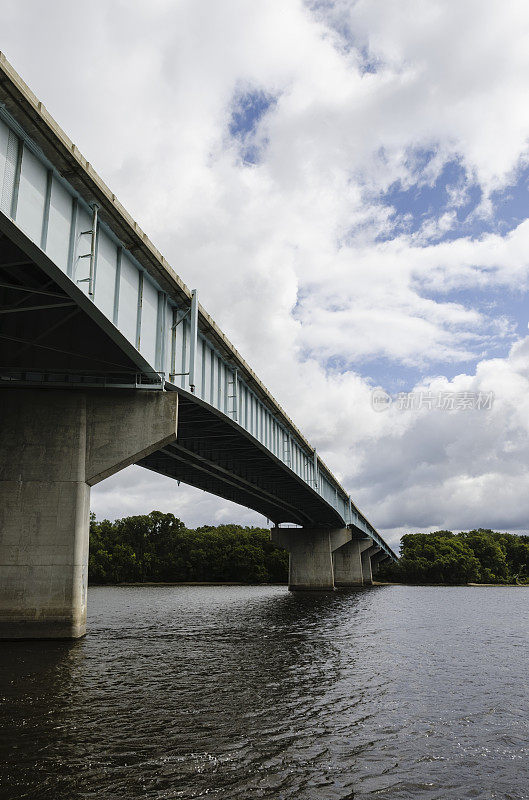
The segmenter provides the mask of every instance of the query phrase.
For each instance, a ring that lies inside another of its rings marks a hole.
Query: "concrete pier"
[[[288,550],[290,555],[289,564],[289,591],[334,591],[334,577],[332,553],[348,541],[352,537],[348,528],[340,529],[308,528],[274,528],[271,532],[272,541]]]
[[[361,557],[362,562],[363,584],[366,585],[372,585],[373,581],[372,572],[372,557],[382,549],[376,545],[371,544],[371,546],[363,550]]]
[[[334,579],[336,587],[347,587],[362,586],[364,582],[364,573],[362,559],[362,553],[372,546],[372,539],[353,539],[343,545],[333,553],[334,569]]]
[[[155,391],[7,388],[0,390],[1,417],[0,462],[0,638],[77,638],[85,634],[89,525],[90,487],[176,439],[178,394]]]

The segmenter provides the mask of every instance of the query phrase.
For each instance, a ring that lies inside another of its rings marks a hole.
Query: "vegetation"
[[[89,582],[107,584],[126,582],[225,582],[270,583],[287,582],[289,553],[271,543],[269,530],[235,525],[205,526],[195,529],[189,529],[173,515],[154,511],[147,515],[128,517],[111,522],[107,520],[98,522],[92,514],[90,529]]]
[[[90,583],[109,584],[125,582],[208,582],[285,583],[288,575],[288,553],[272,543],[267,529],[234,525],[208,526],[189,529],[173,515],[154,511],[147,515],[126,517],[112,522],[105,520],[98,522],[92,514],[90,529],[89,579]],[[529,584],[529,537],[478,529],[459,533],[443,530],[428,534],[407,534],[401,538],[401,560],[380,569],[377,579],[416,584],[447,584],[484,583]]]
[[[381,569],[377,578],[405,583],[424,584],[458,584],[473,583],[529,584],[529,535],[519,536],[482,529],[456,533],[444,530],[428,534],[407,534],[401,538],[401,557],[399,562],[391,564]]]

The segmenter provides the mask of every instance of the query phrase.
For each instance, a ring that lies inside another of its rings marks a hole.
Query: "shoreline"
[[[188,586],[286,586],[286,583],[262,583],[242,582],[220,581],[206,581],[202,582],[194,581],[168,582],[154,582],[147,581],[143,582],[130,582],[108,583],[89,583],[88,587],[108,587],[112,586],[125,587],[141,587]]]
[[[155,582],[148,581],[142,582],[96,583],[88,583],[89,588],[94,587],[164,587],[199,586],[207,587],[216,586],[287,586],[287,583],[262,583],[242,582],[220,581],[207,581]],[[427,587],[452,588],[529,588],[529,584],[474,583],[458,584],[420,584],[392,582],[373,581],[372,586],[404,586]],[[359,586],[354,588],[368,588],[368,586],[364,587]]]
[[[373,581],[373,585],[384,586],[405,586],[428,587],[451,588],[529,588],[529,584],[516,584],[494,583],[478,583],[472,582],[461,584],[435,583],[413,583],[391,582],[377,582]]]

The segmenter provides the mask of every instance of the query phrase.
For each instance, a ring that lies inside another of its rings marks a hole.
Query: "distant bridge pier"
[[[350,539],[352,533],[346,528],[339,529],[319,528],[272,528],[271,537],[273,542],[289,551],[289,591],[333,591],[335,587],[332,554]]]
[[[371,585],[373,581],[371,561],[384,551],[369,538],[354,538],[350,528],[282,528],[276,527],[271,530],[271,541],[289,551],[289,591],[332,591],[337,588]]]
[[[375,544],[371,544],[371,546],[363,550],[361,557],[362,562],[363,584],[366,585],[372,585],[373,581],[372,570],[372,558],[380,552],[381,548]]]
[[[339,548],[333,553],[335,586],[344,588],[347,587],[362,586],[364,583],[364,570],[362,558],[363,552],[371,548],[373,543],[372,539],[368,538],[364,539],[353,538]]]
[[[176,439],[178,394],[161,391],[6,388],[2,391],[0,459],[0,638],[76,638],[85,635],[89,528],[90,487]]]

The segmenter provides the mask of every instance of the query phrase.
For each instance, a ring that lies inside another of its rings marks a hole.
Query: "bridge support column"
[[[362,552],[372,547],[372,539],[353,539],[337,549],[333,554],[334,568],[334,578],[336,587],[347,587],[362,586],[364,582],[364,577],[362,558]]]
[[[389,556],[383,550],[379,550],[381,551],[372,556],[371,561],[372,574],[375,575],[379,572],[380,567],[384,562],[389,560]]]
[[[332,552],[349,540],[351,536],[349,529],[297,528],[273,528],[271,533],[272,542],[288,550],[290,554],[289,563],[289,591],[334,591],[334,580]]]
[[[379,552],[382,549],[377,545],[373,545],[363,551],[361,556],[362,560],[362,564],[363,580],[364,585],[372,585],[373,581],[372,574],[372,565],[371,560],[372,556]]]
[[[76,638],[84,635],[86,627],[86,608],[90,486],[176,439],[178,394],[152,391],[7,388],[0,390],[1,415],[0,466],[0,638]]]

